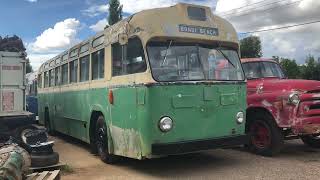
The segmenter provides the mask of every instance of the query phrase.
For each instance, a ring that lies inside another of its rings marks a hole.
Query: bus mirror
[[[127,34],[122,33],[124,34],[119,34],[118,38],[120,38],[118,40],[120,45],[126,45],[128,42],[128,38]]]

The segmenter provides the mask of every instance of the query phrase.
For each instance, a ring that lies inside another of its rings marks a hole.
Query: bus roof
[[[256,62],[277,62],[273,60],[274,59],[268,58],[242,58],[241,61],[241,63]]]
[[[169,7],[144,10],[129,17],[107,28],[103,31],[88,39],[78,44],[66,51],[42,64],[39,69],[39,73],[49,69],[52,69],[51,64],[55,64],[56,59],[63,59],[64,54],[70,54],[75,49],[79,50],[82,45],[89,43],[90,45],[90,50],[94,49],[93,42],[98,38],[104,35],[104,40],[103,42],[104,46],[113,43],[118,42],[119,36],[121,34],[125,34],[129,37],[135,36],[139,36],[145,45],[151,38],[168,39],[183,39],[193,40],[197,42],[202,41],[215,41],[225,43],[238,47],[238,36],[233,26],[228,21],[213,14],[210,7],[201,6],[182,3],[180,3],[173,6]]]

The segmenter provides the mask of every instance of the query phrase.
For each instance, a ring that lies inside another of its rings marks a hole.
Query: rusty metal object
[[[27,171],[30,166],[31,162],[30,157],[27,151],[15,144],[11,144],[13,145],[8,145],[1,148],[0,151],[0,179],[17,180],[18,180],[22,179],[22,175]]]
[[[311,124],[307,125],[304,125],[300,130],[298,133],[302,135],[317,134],[319,134],[320,132],[320,125],[318,124]]]

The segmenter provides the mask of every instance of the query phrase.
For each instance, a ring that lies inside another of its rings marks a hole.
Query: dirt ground
[[[231,149],[221,149],[193,154],[176,156],[172,156],[164,158],[140,161],[130,159],[126,159],[120,162],[116,165],[107,165],[100,161],[99,157],[92,155],[89,150],[88,146],[71,138],[58,136],[54,138],[55,142],[55,149],[60,155],[60,160],[68,165],[73,172],[64,174],[61,179],[72,180],[76,179],[79,180],[132,179],[158,179],[162,178],[175,179],[237,179],[311,179],[318,180],[320,177],[320,150],[314,149],[307,147],[299,140],[294,140],[286,143],[284,151],[278,156],[271,158],[263,157],[251,154],[245,151],[241,148]]]

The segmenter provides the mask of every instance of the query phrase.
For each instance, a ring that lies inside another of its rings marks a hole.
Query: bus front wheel
[[[249,121],[248,132],[250,136],[250,139],[248,147],[254,153],[265,156],[272,156],[278,154],[281,150],[283,146],[284,142],[284,138],[280,130],[277,126],[273,119],[269,114],[263,113],[257,113],[255,114],[251,114],[248,119]]]
[[[99,116],[97,120],[95,132],[95,136],[96,142],[95,141],[97,151],[102,161],[108,164],[114,164],[118,159],[118,157],[109,153],[108,146],[108,136],[107,129],[104,118],[103,116]]]

